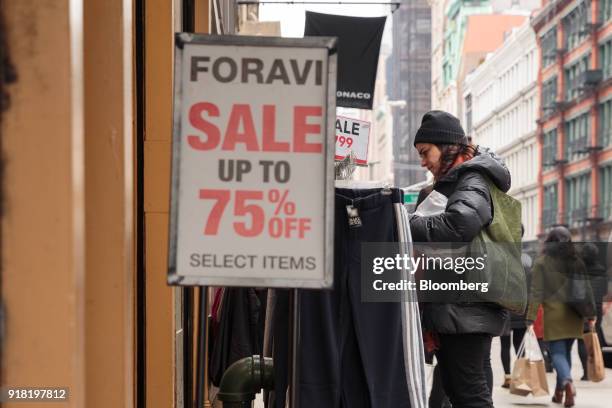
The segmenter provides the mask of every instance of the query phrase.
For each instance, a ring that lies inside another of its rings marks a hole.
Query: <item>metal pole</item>
[[[196,389],[196,408],[211,407],[208,398],[208,375],[207,371],[208,349],[208,312],[208,294],[207,287],[202,286],[198,288],[199,297],[197,306],[199,311],[198,319],[197,348]]]
[[[185,287],[183,297],[184,303],[183,326],[183,377],[184,403],[186,407],[191,407],[193,404],[193,308],[194,304],[193,299],[193,287]]]
[[[266,307],[266,311],[264,331],[263,353],[263,357],[272,357],[272,339],[274,331],[274,315],[276,303],[276,293],[275,289],[268,289],[267,292]],[[268,408],[269,404],[270,395],[273,391],[264,390],[263,395],[264,405]]]
[[[183,399],[185,407],[193,407],[193,323],[194,291],[193,287],[184,287],[184,293],[183,338],[183,374],[183,386],[184,394]],[[193,0],[182,0],[182,31],[187,32],[193,32],[195,27],[195,5]]]
[[[204,408],[211,408],[212,404],[209,399],[209,388],[210,384],[209,377],[209,353],[210,355],[209,347],[210,331],[212,323],[210,316],[206,313],[204,342],[205,346],[204,371]],[[206,294],[205,301],[206,299],[205,307],[204,307],[208,314],[209,302],[209,295],[210,295],[208,287],[204,287],[204,293]]]
[[[292,303],[291,350],[292,363],[291,366],[291,383],[290,408],[299,408],[299,360],[298,355],[300,344],[299,345],[300,331],[300,311],[299,292],[298,288],[293,290]]]

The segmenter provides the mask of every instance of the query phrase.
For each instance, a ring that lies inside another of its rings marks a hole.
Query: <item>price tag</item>
[[[369,139],[371,126],[370,122],[339,116],[337,116],[335,125],[336,133],[336,147],[335,160],[340,161],[344,159],[352,150],[356,157],[356,163],[362,165],[367,165],[367,159]]]

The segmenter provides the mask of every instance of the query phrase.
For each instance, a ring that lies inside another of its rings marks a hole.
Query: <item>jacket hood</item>
[[[439,182],[456,181],[460,175],[467,171],[477,171],[482,173],[490,179],[501,191],[506,192],[511,188],[511,176],[509,171],[504,162],[496,155],[488,149],[479,147],[476,156],[469,160],[451,169],[445,176],[441,178]]]

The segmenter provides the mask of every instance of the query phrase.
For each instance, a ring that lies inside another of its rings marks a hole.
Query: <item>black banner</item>
[[[365,109],[372,109],[377,68],[380,48],[386,17],[353,17],[318,13],[307,11],[304,36],[334,36],[338,38],[337,106]]]

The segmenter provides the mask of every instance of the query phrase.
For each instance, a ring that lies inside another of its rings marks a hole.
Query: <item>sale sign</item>
[[[335,156],[335,160],[343,160],[352,151],[356,156],[355,163],[362,165],[367,165],[367,158],[370,129],[370,123],[368,122],[340,116],[337,116],[335,124],[336,139]]]
[[[175,84],[169,274],[169,284],[193,285],[330,288],[333,275],[333,174],[335,99],[335,41],[329,38],[287,39],[261,37],[193,35],[177,34],[175,53]]]

